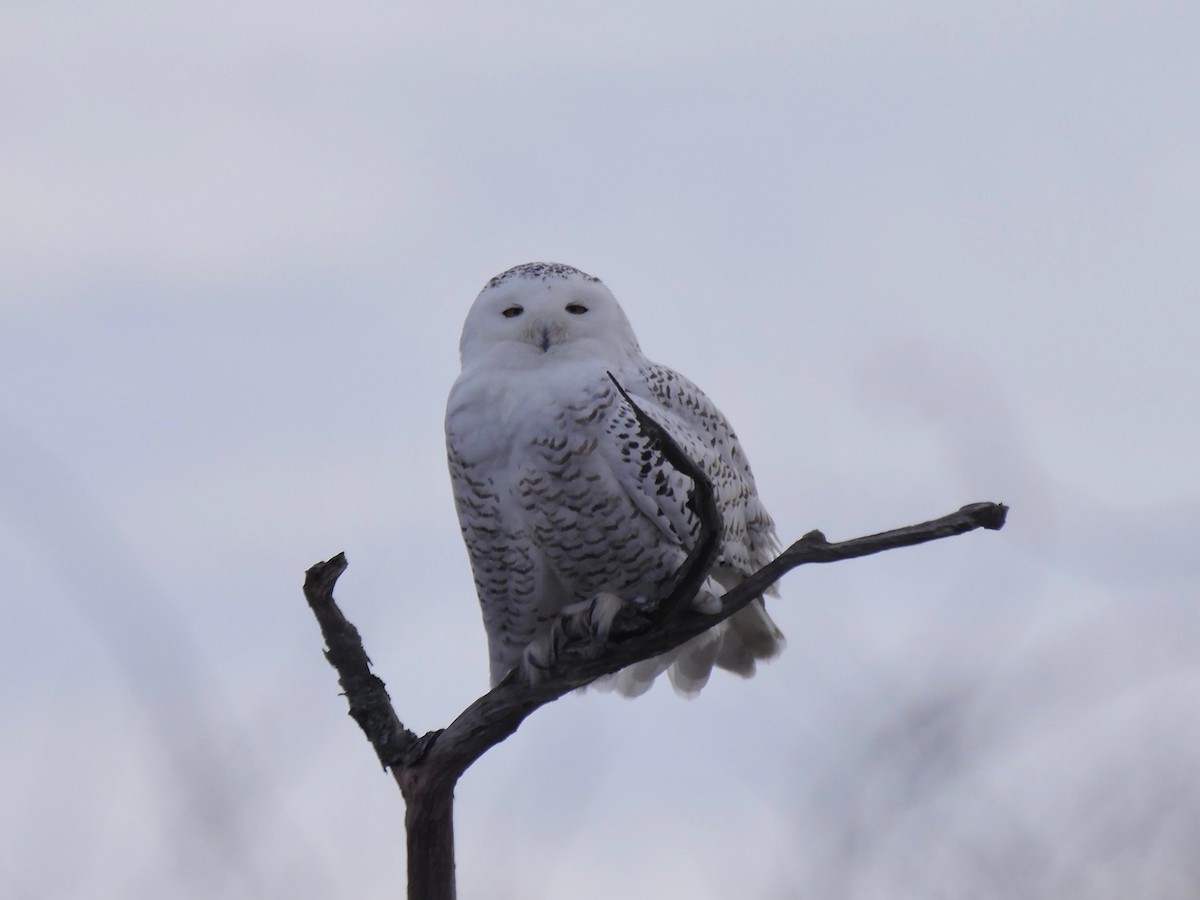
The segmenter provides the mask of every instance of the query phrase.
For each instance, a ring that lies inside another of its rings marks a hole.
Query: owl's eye
[[[567,312],[576,315],[580,315],[586,313],[589,309],[585,306],[578,303],[570,303],[565,308]]]
[[[522,306],[514,305],[503,310],[502,315],[507,318],[512,318],[520,315],[524,311]]]

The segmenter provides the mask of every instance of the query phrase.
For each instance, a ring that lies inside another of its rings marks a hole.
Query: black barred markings
[[[773,521],[758,497],[753,475],[733,429],[724,415],[700,389],[685,377],[665,367],[651,363],[641,368],[640,373],[655,400],[665,410],[676,413],[688,423],[688,429],[675,428],[668,418],[660,422],[691,458],[701,465],[713,483],[722,512],[724,527],[719,567],[740,576],[748,575],[769,562],[779,552]],[[689,533],[695,535],[700,523],[689,512]]]

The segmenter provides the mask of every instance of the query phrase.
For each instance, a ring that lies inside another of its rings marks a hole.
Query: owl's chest
[[[591,453],[611,411],[612,398],[605,389],[606,376],[600,373],[565,370],[534,378],[524,373],[510,374],[506,377],[478,378],[457,385],[451,397],[447,418],[447,437],[453,453],[471,466],[484,467],[493,478],[512,477],[531,468],[548,471],[550,476]]]
[[[596,411],[597,407],[568,402],[547,404],[527,411],[510,433],[501,489],[508,492],[520,521],[511,523],[538,532],[540,544],[553,543],[553,534],[572,530],[581,522],[597,514],[597,505],[613,487],[613,479],[601,443],[604,438],[602,411],[590,417],[585,410]]]

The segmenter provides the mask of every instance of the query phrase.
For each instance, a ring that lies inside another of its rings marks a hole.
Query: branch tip
[[[999,530],[1004,527],[1009,508],[1003,503],[982,502],[968,505],[961,508],[959,512],[972,518],[979,526],[989,530]]]
[[[307,570],[304,587],[306,592],[317,591],[326,594],[331,594],[337,581],[349,566],[344,551],[336,554],[328,560],[316,563]]]

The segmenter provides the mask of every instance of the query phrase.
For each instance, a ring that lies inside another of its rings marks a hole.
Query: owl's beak
[[[567,334],[561,323],[557,323],[551,318],[540,318],[531,322],[522,333],[522,339],[545,353],[562,341]]]

